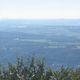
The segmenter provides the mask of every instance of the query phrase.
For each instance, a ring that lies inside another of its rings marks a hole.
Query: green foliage
[[[31,60],[32,61],[28,61],[30,62],[25,64],[22,58],[17,58],[16,64],[14,65],[10,63],[9,63],[7,68],[2,68],[4,67],[0,66],[0,80],[80,80],[80,68],[75,69],[69,68],[64,68],[63,66],[58,70],[53,70],[53,69],[49,67],[48,69],[45,68],[45,64],[43,60],[36,60],[33,56]]]

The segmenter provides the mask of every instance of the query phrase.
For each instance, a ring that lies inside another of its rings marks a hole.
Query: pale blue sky
[[[70,19],[76,18],[80,18],[80,0],[0,0],[0,19],[63,19],[67,18],[65,19],[72,18]]]

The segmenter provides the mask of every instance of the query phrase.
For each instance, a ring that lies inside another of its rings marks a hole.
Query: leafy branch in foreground
[[[80,80],[80,68],[75,69],[69,68],[64,68],[63,66],[58,70],[53,70],[53,69],[49,67],[48,69],[45,68],[45,64],[43,60],[36,60],[33,56],[31,60],[32,61],[30,61],[26,63],[24,62],[22,58],[17,58],[16,64],[13,64],[9,63],[7,68],[0,67],[0,80]]]

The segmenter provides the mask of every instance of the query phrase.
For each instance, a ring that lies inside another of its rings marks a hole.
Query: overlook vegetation
[[[0,69],[0,80],[80,80],[80,68],[72,69],[74,68],[65,68],[62,66],[59,70],[55,70],[49,67],[50,68],[46,68],[45,65],[44,61],[41,59],[42,60],[38,60],[33,57],[32,58],[31,60],[27,60],[27,62],[25,61],[21,58],[17,58],[16,64],[11,64],[10,62],[6,68],[5,68],[1,66]]]

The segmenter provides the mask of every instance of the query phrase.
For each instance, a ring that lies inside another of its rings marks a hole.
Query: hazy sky
[[[11,18],[16,19],[14,18],[23,19],[58,19],[62,18],[60,19],[69,18],[80,18],[80,0],[0,0],[0,19],[9,19]]]

